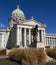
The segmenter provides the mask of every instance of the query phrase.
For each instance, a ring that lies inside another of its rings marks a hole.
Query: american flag
[[[13,24],[16,25],[20,22],[19,21],[14,19],[13,20]]]

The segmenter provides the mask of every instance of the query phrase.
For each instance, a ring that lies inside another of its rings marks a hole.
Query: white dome
[[[19,6],[17,6],[17,10],[16,8],[12,13],[12,16],[23,16],[24,18],[24,14],[23,11],[19,9]]]

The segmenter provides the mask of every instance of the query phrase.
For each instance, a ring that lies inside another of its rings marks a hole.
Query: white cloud
[[[4,24],[0,24],[0,28],[4,28],[6,26]]]

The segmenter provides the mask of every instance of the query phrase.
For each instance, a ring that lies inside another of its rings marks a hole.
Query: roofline
[[[22,23],[26,22],[33,21],[40,24],[43,28],[46,28],[46,24],[43,24],[33,19],[28,19],[30,20],[26,20]]]
[[[35,25],[31,25],[25,24],[19,24],[17,25],[29,26],[35,27]],[[43,28],[45,27],[41,27],[39,26],[37,27]]]
[[[45,34],[48,35],[56,35],[56,34],[48,33]]]

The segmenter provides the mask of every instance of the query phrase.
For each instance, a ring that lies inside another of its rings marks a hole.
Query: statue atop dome
[[[19,5],[17,5],[17,10],[19,7]]]

